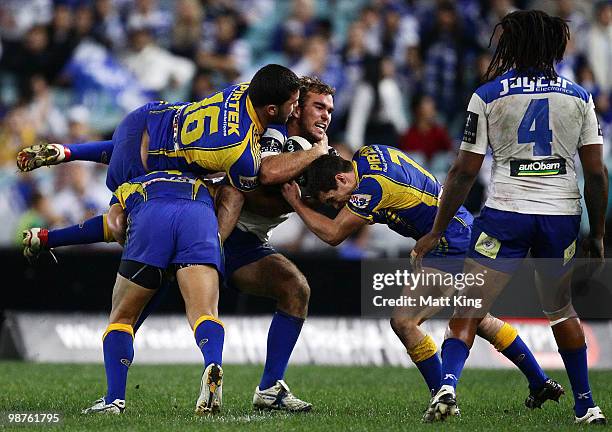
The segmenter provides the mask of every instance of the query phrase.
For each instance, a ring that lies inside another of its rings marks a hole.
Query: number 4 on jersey
[[[548,99],[532,99],[520,124],[518,130],[518,144],[526,144],[535,143],[533,150],[533,156],[548,156],[552,154],[552,131],[549,127],[549,103]]]

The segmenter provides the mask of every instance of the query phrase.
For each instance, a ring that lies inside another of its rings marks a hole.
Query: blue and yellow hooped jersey
[[[203,180],[190,173],[185,173],[178,171],[156,171],[136,178],[119,186],[114,194],[110,204],[119,203],[128,215],[137,205],[147,201],[158,198],[165,198],[201,201],[213,207],[213,201]]]
[[[418,239],[431,230],[438,208],[442,187],[434,176],[397,148],[380,145],[371,145],[360,148],[352,158],[358,185],[347,204],[347,208],[356,215],[365,219],[372,223],[384,223],[401,235]],[[471,225],[474,217],[462,206],[455,216],[455,220],[465,226]]]
[[[169,104],[162,104],[150,111],[147,120],[147,128],[150,138],[148,157],[148,167],[150,171],[171,170],[189,171],[199,175],[217,172],[225,172],[234,187],[247,192],[258,186],[257,177],[260,165],[260,149],[259,142],[263,129],[248,94],[249,83],[242,83],[229,87],[198,102]]]

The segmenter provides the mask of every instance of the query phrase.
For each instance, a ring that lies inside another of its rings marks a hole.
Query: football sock
[[[73,225],[65,228],[52,230],[48,230],[47,247],[50,248],[70,245],[83,244],[87,244],[105,241],[114,241],[113,237],[108,228],[106,222],[106,214],[89,219],[82,223],[77,225]]]
[[[291,354],[300,334],[304,322],[303,318],[296,317],[277,310],[274,315],[269,329],[267,341],[267,351],[265,364],[263,374],[259,386],[260,390],[267,389],[275,385],[276,381],[283,379]]]
[[[64,148],[68,150],[68,154],[66,154],[66,161],[80,160],[85,161],[89,161],[107,164],[109,163],[112,153],[114,144],[112,140],[106,141],[97,141],[64,145]]]
[[[492,342],[495,348],[518,367],[528,380],[530,390],[536,390],[543,386],[548,377],[537,362],[533,355],[529,349],[518,335],[517,330],[508,323],[504,323],[502,327],[495,336]]]
[[[103,338],[103,346],[104,360],[107,382],[107,392],[105,398],[106,403],[111,403],[116,399],[125,400],[126,387],[128,370],[133,360],[134,355],[133,342],[133,331],[131,326],[127,324],[111,323],[107,328]]]
[[[469,348],[462,340],[455,338],[447,338],[442,345],[442,377],[440,385],[450,385],[455,389],[469,354]]]
[[[194,334],[197,344],[203,355],[205,368],[214,363],[220,366],[222,363],[222,355],[224,340],[224,327],[222,322],[218,319],[209,315],[202,315],[196,322],[194,326]]]
[[[558,350],[563,360],[571,385],[575,403],[574,408],[577,417],[583,417],[586,413],[587,409],[596,406],[592,396],[588,378],[587,353],[587,347],[585,346],[576,350]]]
[[[439,357],[437,354],[437,347],[434,341],[429,335],[425,335],[417,345],[407,351],[408,353],[423,377],[428,387],[429,391],[433,394],[439,389],[441,378],[441,369],[442,365]]]

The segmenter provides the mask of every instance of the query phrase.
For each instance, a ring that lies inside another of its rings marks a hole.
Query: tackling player
[[[124,248],[113,292],[109,324],[103,336],[104,361],[107,380],[107,394],[82,413],[118,413],[124,412],[127,376],[134,354],[134,327],[143,309],[161,285],[163,273],[170,265],[176,266],[176,278],[185,303],[187,318],[204,359],[204,367],[199,398],[196,404],[196,413],[200,415],[218,411],[221,406],[223,372],[221,368],[224,333],[223,323],[216,317],[219,294],[219,273],[221,269],[221,250],[217,232],[217,223],[212,199],[201,179],[176,171],[152,172],[119,186],[113,197],[127,214],[128,226]],[[192,223],[204,219],[207,223]]]
[[[284,376],[290,356],[298,338],[307,313],[310,291],[307,280],[294,264],[268,244],[270,232],[287,218],[292,209],[283,198],[278,186],[263,186],[250,193],[243,195],[229,187],[210,187],[214,194],[219,220],[220,235],[224,242],[225,267],[229,285],[244,293],[272,298],[277,301],[277,309],[269,329],[266,360],[263,375],[253,397],[253,403],[256,408],[292,411],[309,411],[312,405],[293,396],[284,380]],[[331,121],[334,89],[316,78],[302,77],[300,81],[300,97],[297,106],[285,127],[267,130],[261,140],[262,161],[279,157],[285,170],[269,172],[275,181],[295,178],[310,162],[328,151],[325,133]],[[120,240],[124,235],[121,219],[123,215],[114,213],[114,207],[107,216],[91,219],[83,224],[56,230],[35,228],[27,231],[24,241],[24,255],[34,257],[42,250],[52,247],[106,241]],[[281,154],[286,132],[289,136],[300,136],[314,143],[313,148],[305,151]],[[135,331],[164,297],[160,289],[142,313],[134,329]],[[238,226],[232,230],[235,225],[239,213]],[[246,201],[241,213],[242,200]]]
[[[584,194],[590,223],[590,233],[583,244],[587,257],[604,260],[603,241],[608,192],[608,174],[602,158],[603,137],[597,121],[592,97],[585,89],[556,73],[554,65],[563,58],[570,31],[565,21],[538,11],[518,11],[505,16],[500,23],[502,33],[486,76],[489,81],[477,89],[470,100],[461,150],[447,178],[438,213],[430,231],[418,241],[414,249],[420,259],[434,249],[468,193],[480,169],[487,147],[491,147],[494,160],[488,200],[474,226],[464,271],[472,273],[486,271],[485,287],[491,294],[490,302],[508,282],[521,259],[530,252],[533,257],[555,259],[554,268],[537,269],[536,276],[548,284],[553,293],[542,296],[542,306],[549,321],[569,378],[574,396],[575,423],[603,424],[607,421],[593,398],[588,380],[587,351],[583,330],[571,300],[571,263],[575,253],[581,218],[580,194],[575,176],[574,157],[578,151],[585,178]],[[431,402],[429,409],[443,418],[456,406],[455,390],[480,321],[467,310],[455,311],[443,347],[443,385]]]
[[[341,210],[333,220],[315,211],[302,202],[299,188],[295,182],[283,185],[283,195],[313,233],[330,245],[337,245],[366,224],[382,223],[405,237],[419,238],[431,228],[438,208],[441,186],[433,176],[400,150],[389,146],[374,145],[363,147],[356,152],[352,162],[336,156],[324,156],[314,161],[306,172],[308,194],[323,203],[331,205]],[[525,344],[511,325],[487,314],[478,329],[478,334],[490,342],[524,373],[529,382],[530,394],[525,403],[530,408],[540,407],[547,399],[557,400],[564,392],[560,385],[546,376]],[[415,316],[400,313],[393,316],[391,325],[424,378],[429,390],[433,394],[439,389],[441,380],[441,365],[435,342],[419,328],[420,324],[438,311],[430,308]],[[450,273],[460,270],[469,242],[473,218],[465,208],[461,207],[456,212],[444,234],[443,244],[428,255],[427,271]]]
[[[106,141],[65,145],[57,144],[43,144],[26,148],[19,152],[17,162],[20,171],[30,171],[39,167],[75,160],[85,160],[109,164],[106,183],[113,193],[120,184],[149,172],[163,170],[179,170],[200,175],[224,171],[232,185],[245,192],[257,188],[261,162],[259,140],[268,124],[284,124],[297,103],[299,92],[299,80],[292,71],[282,66],[271,64],[260,69],[249,83],[233,85],[199,102],[184,102],[171,104],[162,102],[151,102],[128,114],[115,130],[111,141]],[[275,178],[267,173],[282,168],[282,157],[266,161],[259,178],[265,185]]]

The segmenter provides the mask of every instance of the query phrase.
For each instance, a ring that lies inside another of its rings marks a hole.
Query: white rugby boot
[[[212,362],[205,370],[202,376],[201,383],[200,394],[196,403],[195,413],[200,416],[207,414],[216,413],[220,411],[222,404],[222,394],[223,372],[222,367]]]
[[[255,409],[264,410],[280,410],[290,412],[306,412],[312,410],[312,404],[304,401],[294,396],[287,385],[283,380],[277,380],[275,385],[267,389],[261,390],[258,386],[255,390],[253,398],[253,405]]]
[[[124,412],[125,408],[125,400],[116,399],[111,403],[106,403],[105,398],[103,397],[94,402],[92,406],[86,409],[82,410],[81,414],[120,414]]]

